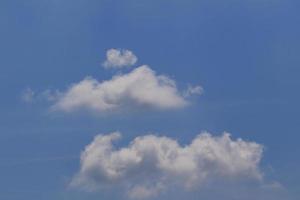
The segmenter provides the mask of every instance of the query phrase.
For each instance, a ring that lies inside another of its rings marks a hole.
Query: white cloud
[[[62,111],[71,111],[83,108],[99,112],[115,110],[136,106],[143,106],[161,109],[170,109],[183,107],[188,105],[188,101],[178,90],[176,86],[175,81],[166,76],[158,75],[151,69],[145,65],[135,69],[129,73],[115,76],[110,80],[100,82],[93,78],[89,77],[86,78],[80,82],[73,85],[65,92],[60,94],[53,108]]]
[[[108,49],[106,55],[106,60],[103,64],[104,67],[107,68],[121,68],[134,65],[137,61],[137,57],[134,55],[132,51],[124,49]]]
[[[174,139],[167,137],[162,137],[151,135],[140,136],[134,139],[128,146],[120,148],[114,147],[113,142],[121,138],[121,134],[116,132],[106,135],[99,135],[95,137],[94,141],[85,148],[81,155],[81,167],[79,172],[74,178],[71,185],[89,190],[100,190],[108,187],[115,188],[121,187],[125,189],[129,198],[140,199],[152,197],[160,194],[170,189],[178,187],[186,191],[199,190],[207,184],[216,181],[226,182],[247,180],[262,181],[262,176],[259,167],[263,151],[263,146],[254,142],[248,142],[241,139],[233,140],[227,132],[220,136],[213,136],[208,133],[199,134],[189,145],[182,146]]]

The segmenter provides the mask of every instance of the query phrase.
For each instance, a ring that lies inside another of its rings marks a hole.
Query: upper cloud
[[[188,102],[184,94],[181,94],[176,87],[175,81],[164,75],[158,75],[151,69],[145,65],[135,69],[132,71],[126,74],[114,76],[111,80],[100,82],[93,78],[89,77],[86,78],[80,82],[73,85],[65,92],[61,93],[53,107],[54,109],[64,111],[71,111],[83,108],[99,112],[121,109],[136,106],[141,106],[152,107],[160,109],[166,109],[179,108],[188,105]]]
[[[109,187],[116,188],[120,187],[125,189],[129,198],[139,199],[153,197],[158,195],[162,192],[170,189],[178,187],[185,191],[198,190],[210,183],[224,182],[230,183],[230,181],[239,182],[247,180],[262,181],[262,176],[259,167],[263,151],[263,146],[254,142],[248,142],[241,139],[233,140],[228,133],[215,137],[207,133],[200,134],[188,145],[182,146],[174,139],[167,137],[162,137],[151,135],[140,136],[134,139],[127,147],[115,148],[113,142],[121,137],[120,133],[117,132],[106,135],[100,135],[96,136],[93,142],[87,146],[81,156],[81,166],[80,171],[72,181],[71,185],[83,188],[89,190],[103,189]]]
[[[124,49],[108,49],[106,55],[106,60],[103,64],[104,67],[109,68],[121,68],[134,65],[137,61],[137,57],[134,55],[132,51]]]

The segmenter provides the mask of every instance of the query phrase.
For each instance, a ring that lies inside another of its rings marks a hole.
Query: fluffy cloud
[[[179,92],[176,86],[175,81],[166,76],[158,75],[151,69],[145,65],[135,69],[129,73],[115,76],[110,80],[100,82],[93,78],[89,77],[76,84],[72,85],[66,92],[60,94],[53,108],[58,110],[67,111],[71,111],[82,108],[88,109],[99,112],[115,110],[135,106],[146,106],[161,109],[166,109],[179,108],[188,105],[188,102],[184,95]]]
[[[133,52],[129,50],[117,49],[108,49],[106,55],[106,60],[103,64],[104,67],[109,68],[121,68],[134,65],[137,61],[137,57],[133,54]]]
[[[228,182],[233,181],[250,180],[259,181],[263,178],[259,168],[259,164],[261,160],[263,151],[263,146],[254,142],[248,142],[241,139],[233,140],[227,132],[220,136],[213,136],[208,133],[199,134],[189,145],[182,146],[175,140],[171,138],[152,135],[139,136],[132,141],[128,146],[120,148],[114,147],[113,142],[121,138],[121,134],[116,132],[106,135],[99,135],[94,138],[93,142],[86,147],[81,156],[81,167],[79,172],[74,178],[71,185],[89,190],[99,190],[109,187],[114,188],[123,187],[129,198],[140,199],[152,197],[170,189],[178,187],[186,191],[198,190],[208,183],[220,181]]]

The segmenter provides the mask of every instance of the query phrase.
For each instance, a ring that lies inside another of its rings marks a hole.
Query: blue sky
[[[280,191],[265,191],[252,198],[257,199],[274,199],[271,194],[280,193],[277,198],[296,199],[300,194],[299,152],[299,96],[300,50],[299,29],[300,15],[298,11],[299,2],[291,0],[200,0],[150,0],[30,0],[26,1],[10,0],[1,0],[0,5],[0,62],[1,70],[0,77],[2,94],[0,108],[0,198],[9,200],[30,199],[80,200],[85,199],[121,199],[116,192],[103,190],[90,193],[77,188],[70,188],[69,183],[80,169],[80,154],[98,133],[106,134],[116,131],[122,132],[123,139],[117,144],[125,146],[136,137],[150,133],[175,139],[182,144],[188,144],[202,131],[207,131],[215,137],[221,136],[224,131],[231,133],[232,137],[255,142],[264,146],[264,151],[259,167],[263,172],[266,182],[277,181],[281,186]],[[78,83],[88,75],[100,81],[110,79],[114,74],[127,73],[145,63],[158,74],[166,75],[176,82],[179,91],[184,91],[188,85],[202,85],[204,92],[200,95],[196,95],[188,99],[191,105],[178,109],[164,110],[147,108],[127,109],[113,114],[84,111],[68,113],[49,110],[53,103],[38,97],[29,103],[22,100],[22,94],[28,87],[38,95],[47,90],[52,91],[58,90],[66,93],[71,84]],[[122,72],[115,69],[105,69],[102,65],[106,58],[106,51],[112,48],[128,49],[136,55],[138,60],[134,66],[125,68]],[[178,195],[182,199],[194,199],[196,194],[212,200],[219,198],[210,194],[211,187],[200,191],[183,193]],[[242,196],[253,189],[248,183],[239,192]],[[226,194],[229,199],[233,199],[230,187]],[[165,199],[168,195],[161,195],[154,198]]]

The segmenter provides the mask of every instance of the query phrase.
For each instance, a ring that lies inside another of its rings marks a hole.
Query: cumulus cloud
[[[106,55],[106,60],[103,64],[104,67],[107,68],[121,68],[134,65],[137,61],[137,58],[132,51],[124,49],[108,49]]]
[[[262,176],[259,167],[263,152],[263,146],[254,142],[248,142],[241,139],[233,140],[227,132],[220,136],[213,136],[208,133],[202,133],[195,137],[189,145],[181,145],[175,140],[171,138],[152,135],[138,136],[128,146],[116,148],[114,142],[122,137],[118,131],[107,135],[99,135],[95,137],[91,144],[89,144],[81,154],[81,167],[79,172],[74,178],[71,185],[92,191],[99,190],[110,187],[115,188],[122,187],[125,191],[128,197],[134,199],[140,199],[153,197],[173,188],[177,187],[187,191],[199,190],[207,184],[219,180],[225,182],[247,180],[262,181]]]
[[[91,77],[86,78],[80,82],[73,85],[66,91],[60,94],[53,108],[57,110],[66,111],[71,111],[83,108],[99,112],[108,111],[126,108],[134,106],[146,106],[161,109],[171,109],[183,107],[188,105],[188,101],[184,95],[177,89],[175,81],[164,75],[158,75],[151,69],[145,65],[137,68],[130,72],[129,73],[115,76],[110,80],[101,82]]]

